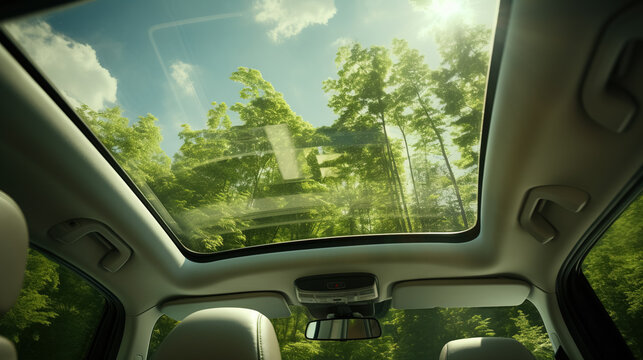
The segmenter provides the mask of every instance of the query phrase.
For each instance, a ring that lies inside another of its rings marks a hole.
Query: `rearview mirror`
[[[308,323],[305,334],[306,338],[310,340],[338,340],[342,341],[349,340],[356,340],[377,338],[381,336],[381,329],[378,320],[373,318],[340,318],[336,319],[325,319],[312,321]]]

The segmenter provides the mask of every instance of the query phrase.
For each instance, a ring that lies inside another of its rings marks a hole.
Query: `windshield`
[[[391,309],[384,313],[376,316],[382,327],[382,337],[370,340],[332,341],[317,341],[307,340],[304,333],[307,324],[311,319],[303,306],[291,306],[292,315],[288,318],[271,319],[280,345],[283,360],[321,359],[349,359],[353,360],[406,359],[438,359],[442,348],[449,341],[463,338],[480,337],[507,337],[516,339],[528,349],[537,360],[549,360],[554,358],[552,346],[539,313],[531,302],[525,301],[522,305],[511,307],[468,308],[442,308],[407,310]],[[179,323],[164,315],[156,322],[148,350],[148,359],[152,356],[169,332]]]
[[[4,28],[100,140],[187,249],[205,253],[294,240],[365,234],[467,231],[477,223],[480,145],[486,84],[497,4],[493,1],[437,0],[383,1],[345,1],[321,0],[289,1],[261,0],[230,2],[192,1],[97,1],[5,24]]]

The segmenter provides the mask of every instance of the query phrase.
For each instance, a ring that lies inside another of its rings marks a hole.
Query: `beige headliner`
[[[186,260],[152,216],[107,162],[65,115],[4,50],[0,48],[0,89],[3,114],[0,148],[0,187],[19,203],[27,218],[32,241],[74,264],[98,280],[120,298],[128,315],[138,314],[173,296],[223,294],[250,291],[276,291],[284,293],[290,302],[296,303],[292,282],[298,277],[316,274],[343,272],[371,272],[379,278],[382,298],[390,298],[393,283],[411,279],[473,277],[501,275],[523,279],[548,292],[553,292],[558,270],[574,244],[643,163],[643,120],[640,112],[630,128],[623,135],[610,132],[589,120],[580,104],[579,93],[584,71],[602,25],[623,5],[623,1],[516,1],[513,5],[492,117],[482,193],[481,233],[474,241],[460,244],[402,244],[353,246],[264,254],[198,264]],[[542,185],[570,185],[588,192],[591,198],[586,208],[577,215],[551,206],[547,215],[560,231],[560,237],[545,245],[538,243],[519,227],[518,214],[526,192],[533,187]],[[91,218],[106,223],[132,247],[134,256],[119,272],[109,273],[98,265],[104,250],[92,241],[80,241],[67,247],[47,237],[47,230],[53,225],[72,218]]]

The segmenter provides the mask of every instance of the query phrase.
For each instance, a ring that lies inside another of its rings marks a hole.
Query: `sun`
[[[467,23],[471,21],[471,11],[468,0],[427,0],[423,1],[417,1],[415,10],[424,14],[424,24],[420,29],[417,36],[421,38],[425,37],[432,33],[437,29],[443,29],[451,25],[454,21]]]
[[[459,16],[463,14],[464,10],[463,4],[457,0],[434,0],[430,6],[427,10],[433,15],[438,18],[444,20],[455,16]]]

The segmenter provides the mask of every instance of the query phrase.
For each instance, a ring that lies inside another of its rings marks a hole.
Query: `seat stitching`
[[[262,348],[261,326],[261,319],[262,315],[260,314],[258,314],[257,319],[257,328],[258,348],[258,356],[260,360],[262,360],[264,359],[262,350],[263,346]]]

